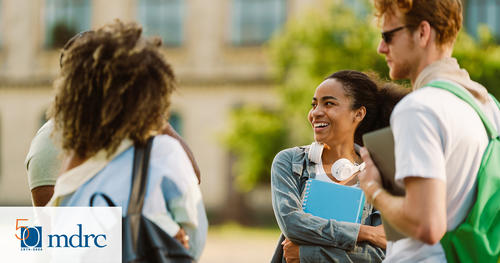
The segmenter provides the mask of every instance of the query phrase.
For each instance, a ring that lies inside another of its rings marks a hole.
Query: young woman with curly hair
[[[85,34],[76,39],[65,52],[61,60],[61,73],[55,82],[56,96],[49,115],[54,119],[54,130],[58,133],[65,157],[62,167],[62,173],[57,180],[53,196],[48,205],[75,206],[87,206],[93,193],[100,192],[110,197],[117,206],[127,207],[130,195],[134,148],[138,145],[145,145],[148,139],[154,136],[150,158],[147,188],[144,204],[143,214],[172,236],[181,234],[185,237],[184,244],[195,259],[199,258],[206,238],[207,220],[196,175],[186,153],[179,142],[171,136],[161,134],[166,124],[166,115],[170,102],[170,96],[176,87],[174,74],[171,67],[164,59],[159,49],[161,41],[141,38],[141,28],[134,23],[126,24],[119,21]],[[104,204],[104,200],[96,200],[95,205]]]

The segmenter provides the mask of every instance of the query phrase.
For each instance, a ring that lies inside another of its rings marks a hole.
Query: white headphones
[[[361,165],[354,164],[349,160],[345,158],[341,158],[334,163],[331,168],[332,175],[339,181],[343,181],[347,179],[357,172],[364,170],[365,167],[365,163],[359,164]],[[321,164],[322,162],[321,158],[322,152],[324,148],[324,144],[316,143],[318,142],[314,142],[310,145],[308,156],[309,160],[317,164]]]

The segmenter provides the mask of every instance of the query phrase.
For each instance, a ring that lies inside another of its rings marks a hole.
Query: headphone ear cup
[[[331,168],[332,175],[339,181],[342,181],[348,179],[354,172],[356,168],[356,167],[352,162],[347,159],[343,158],[341,158],[334,163]]]

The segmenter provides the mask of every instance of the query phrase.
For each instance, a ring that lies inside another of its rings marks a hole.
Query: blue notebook
[[[303,202],[303,208],[304,212],[327,219],[333,219],[337,221],[340,221],[356,223],[361,223],[361,219],[365,202],[365,196],[363,192],[360,188],[331,183],[315,179],[309,179],[306,184],[305,192]]]

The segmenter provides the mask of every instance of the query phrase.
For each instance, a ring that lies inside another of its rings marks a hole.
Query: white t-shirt
[[[327,182],[333,182],[327,175],[324,169],[322,164],[320,163],[321,164],[316,164],[315,167],[316,176],[315,179]]]
[[[424,87],[409,94],[396,106],[391,116],[391,125],[395,140],[396,172],[396,182],[402,186],[404,178],[413,176],[439,179],[446,183],[447,230],[455,229],[465,218],[474,201],[476,177],[482,157],[488,143],[486,131],[479,117],[473,108],[450,92],[436,88]],[[429,245],[413,239],[408,238],[393,242],[388,242],[385,262],[447,262],[441,244]],[[489,103],[483,104],[476,100],[476,102],[498,131],[500,127],[500,112],[493,100],[489,97]]]

